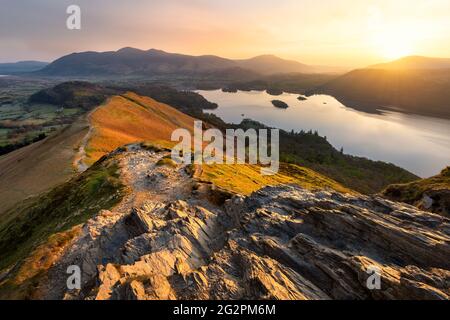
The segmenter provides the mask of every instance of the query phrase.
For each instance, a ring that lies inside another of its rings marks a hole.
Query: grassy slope
[[[0,281],[0,298],[32,298],[39,297],[39,284],[45,277],[46,271],[79,233],[82,224],[101,209],[111,208],[122,198],[126,191],[120,181],[117,164],[114,159],[103,157],[85,172],[67,182],[40,196],[31,198],[7,211],[0,223],[0,271],[9,272],[8,277]],[[115,96],[106,104],[96,109],[90,117],[95,129],[87,148],[92,161],[120,146],[127,143],[146,140],[158,143],[169,144],[171,131],[179,127],[192,128],[194,119],[168,106],[147,98],[128,93],[123,96]],[[268,184],[296,183],[308,189],[332,189],[344,192],[352,192],[336,182],[312,171],[295,165],[282,164],[280,174],[273,176],[262,176],[257,165],[220,165],[204,166],[201,179],[213,182],[229,191],[248,194]]]
[[[194,123],[194,119],[165,104],[157,102],[150,98],[137,95],[130,92],[120,96],[114,96],[104,105],[97,108],[90,116],[90,121],[94,129],[93,133],[87,144],[86,151],[88,158],[86,162],[90,164],[94,162],[103,155],[114,150],[118,147],[132,142],[149,141],[170,144],[170,139],[172,131],[178,128],[185,128],[192,130]]]
[[[406,170],[389,163],[378,161],[373,161],[366,158],[353,156],[344,154],[335,149],[324,137],[319,136],[317,132],[287,132],[280,129],[280,162],[295,164],[302,167],[306,167],[338,182],[342,185],[356,191],[367,194],[379,192],[389,185],[395,183],[404,183],[413,181],[419,178]],[[229,128],[241,128],[245,130],[252,128],[268,128],[261,123],[251,120],[245,119],[238,125],[227,124],[214,115],[204,113],[196,115],[201,119],[212,124],[217,127],[222,129]]]
[[[9,208],[17,202],[22,201],[31,195],[38,194],[51,188],[67,180],[74,175],[74,171],[72,165],[73,158],[77,151],[78,146],[83,137],[88,131],[88,125],[86,120],[81,118],[70,126],[63,129],[59,132],[43,140],[0,157],[0,216]]]
[[[448,212],[450,211],[450,167],[447,167],[438,175],[425,179],[418,180],[407,184],[397,184],[389,186],[382,192],[382,195],[393,200],[407,203],[419,206],[424,195],[425,194],[434,198],[437,206],[431,209],[431,211],[439,213]]]
[[[231,192],[247,195],[267,185],[291,184],[296,184],[307,189],[316,190],[328,189],[348,193],[353,192],[349,189],[344,187],[335,181],[306,168],[291,164],[282,163],[278,174],[270,176],[265,176],[260,174],[260,167],[256,165],[243,164],[227,165],[203,165],[201,172],[198,178],[203,181],[211,182],[224,189]]]
[[[85,172],[78,176],[46,193],[17,205],[6,213],[0,224],[0,271],[12,270],[6,280],[0,283],[0,298],[28,298],[34,287],[64,248],[80,231],[80,225],[102,209],[109,209],[121,200],[126,191],[119,178],[117,161],[113,158],[104,157]]]

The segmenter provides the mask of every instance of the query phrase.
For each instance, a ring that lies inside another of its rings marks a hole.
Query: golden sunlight
[[[412,34],[406,30],[397,30],[388,28],[384,30],[379,30],[375,35],[374,44],[377,51],[383,58],[391,60],[396,59],[413,54],[413,52],[417,49],[415,46],[415,41]]]

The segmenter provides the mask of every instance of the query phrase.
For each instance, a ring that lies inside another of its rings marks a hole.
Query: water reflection
[[[442,119],[403,114],[396,112],[385,112],[379,115],[363,113],[346,107],[331,96],[325,95],[317,95],[310,97],[305,101],[299,101],[296,94],[285,94],[275,97],[263,92],[257,91],[230,93],[225,93],[220,90],[208,91],[199,90],[198,92],[210,101],[218,103],[219,108],[210,112],[217,115],[227,122],[238,123],[244,118],[250,118],[261,122],[267,125],[288,130],[318,130],[320,135],[325,136],[332,145],[338,149],[343,147],[345,153],[393,163],[407,169],[420,176],[425,177],[437,174],[441,169],[450,164],[450,121]],[[290,105],[288,109],[275,108],[270,101],[275,99],[281,100]]]

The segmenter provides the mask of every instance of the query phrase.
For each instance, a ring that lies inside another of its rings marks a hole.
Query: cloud
[[[277,54],[309,63],[341,64],[372,63],[375,58],[367,50],[366,38],[369,29],[387,21],[395,21],[420,30],[425,43],[422,48],[431,56],[438,52],[450,56],[450,27],[447,14],[450,8],[450,3],[445,0],[422,1],[413,5],[407,0],[390,1],[356,0],[245,0],[185,0],[157,1],[132,0],[124,1],[102,0],[30,0],[26,1],[2,0],[2,6],[8,9],[0,11],[0,61],[11,61],[25,59],[52,60],[67,53],[89,50],[115,50],[125,46],[135,46],[143,49],[158,48],[169,51],[196,54],[215,54],[232,57],[244,57],[265,53]],[[66,7],[72,4],[80,5],[82,12],[82,30],[72,32],[66,28]]]

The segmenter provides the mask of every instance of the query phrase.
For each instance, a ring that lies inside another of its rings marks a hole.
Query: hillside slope
[[[329,82],[309,92],[309,94],[316,93],[323,93],[332,95],[349,107],[368,112],[379,112],[378,109],[384,109],[399,110],[403,112],[437,117],[450,118],[450,109],[448,106],[450,99],[450,69],[421,70],[361,69],[352,71]]]
[[[450,216],[450,167],[446,167],[439,175],[405,184],[397,184],[389,186],[380,194],[392,200],[408,203],[416,206],[423,210],[427,210],[444,215],[448,217]]]
[[[429,70],[438,69],[450,69],[450,58],[435,58],[419,56],[407,56],[394,61],[370,66],[369,68],[383,69],[396,70],[414,70],[425,69]]]
[[[74,123],[49,137],[43,140],[22,148],[0,157],[0,216],[9,208],[14,204],[25,199],[31,195],[35,195],[54,187],[59,184],[64,182],[74,175],[75,171],[72,164],[80,143],[89,130],[88,121],[83,117]]]
[[[48,65],[50,63],[38,61],[18,61],[20,62],[8,63],[0,63],[0,74],[5,75],[12,75],[22,73],[32,72],[40,70]]]
[[[123,145],[134,142],[149,141],[166,145],[174,145],[170,140],[172,132],[178,128],[185,128],[192,131],[194,126],[194,119],[167,105],[156,101],[147,97],[143,97],[130,92],[123,95],[111,97],[107,103],[97,108],[90,114],[89,119],[92,129],[85,148],[86,154],[86,164],[92,164],[102,156],[110,152]]]
[[[49,237],[45,245],[36,247],[24,261],[0,274],[0,298],[93,299],[325,299],[449,299],[450,292],[446,282],[450,274],[449,254],[450,248],[449,219],[421,211],[414,207],[386,200],[376,196],[362,196],[322,190],[314,192],[291,185],[264,188],[248,196],[224,194],[213,185],[195,180],[188,165],[162,165],[161,160],[168,156],[168,152],[157,152],[134,145],[118,150],[89,169],[67,187],[72,197],[55,200],[50,199],[39,210],[56,212],[53,226],[61,226],[60,220],[69,221],[58,233]],[[66,285],[68,265],[79,265],[81,269],[81,290],[68,290]],[[381,290],[369,290],[366,284],[369,268],[377,268],[381,277]],[[91,209],[91,199],[97,195],[103,202],[78,220],[78,201],[87,198],[82,204]],[[101,180],[87,197],[82,193],[89,180],[106,170],[110,174],[101,176]],[[0,237],[1,262],[15,254]],[[111,202],[107,200],[122,183],[129,193]],[[29,214],[26,208],[19,213],[22,222],[31,216],[36,219],[45,215]],[[0,228],[0,236],[10,229],[10,225]],[[27,230],[19,226],[12,230]]]

